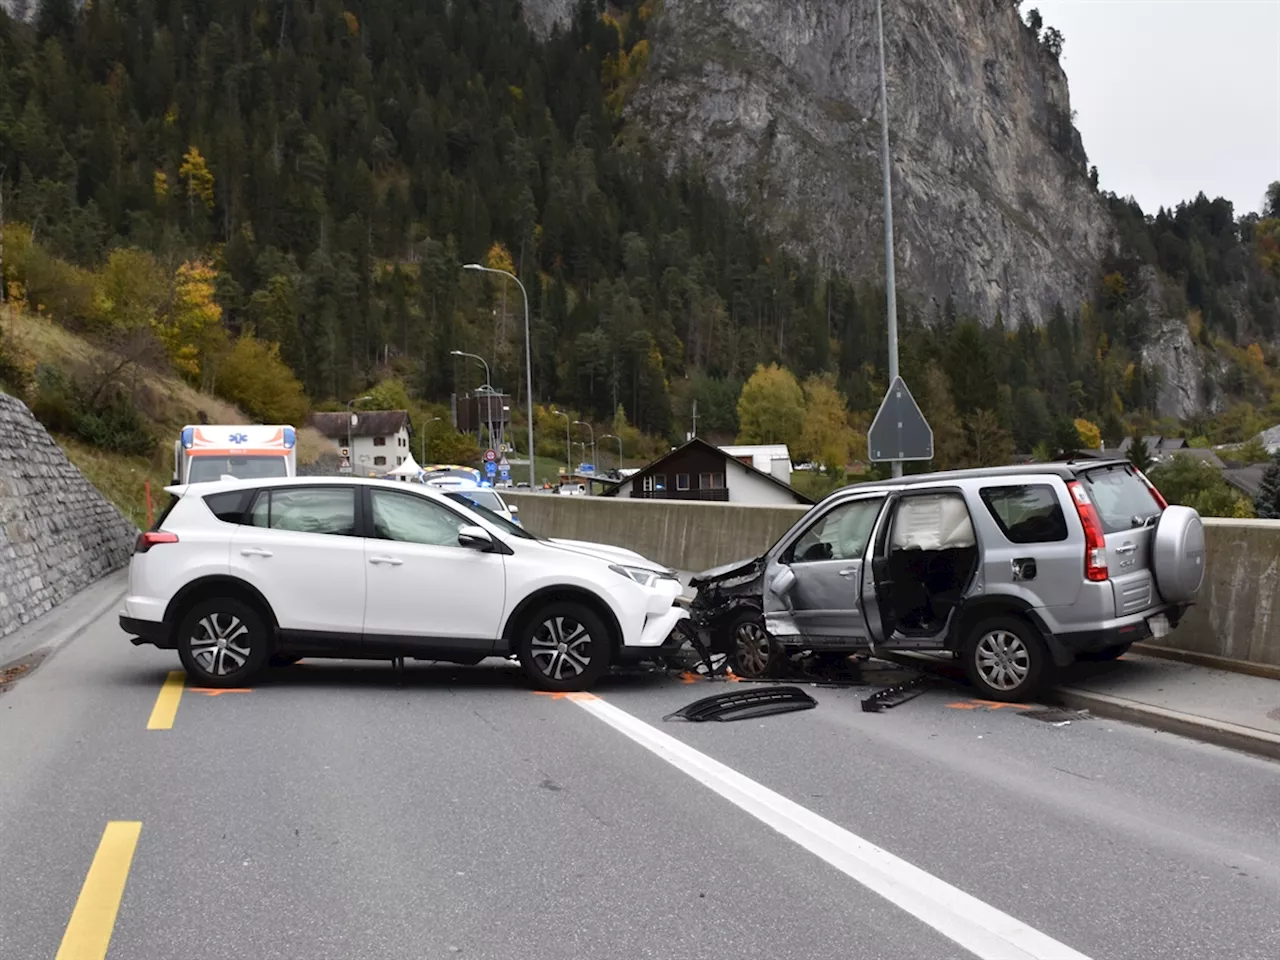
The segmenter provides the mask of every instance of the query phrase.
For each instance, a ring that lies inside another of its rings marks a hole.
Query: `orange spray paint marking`
[[[1007,708],[1024,709],[1030,709],[1029,705],[1023,704],[974,699],[969,701],[963,701],[951,703],[946,705],[950,709],[972,710],[983,708],[989,710],[995,710]]]
[[[226,694],[245,694],[253,692],[252,688],[201,688],[189,687],[186,692],[203,694],[207,696],[214,697]]]

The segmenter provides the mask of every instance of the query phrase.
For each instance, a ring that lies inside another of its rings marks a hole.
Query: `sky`
[[[1061,62],[1069,78],[1072,105],[1090,162],[1098,167],[1101,189],[1136,198],[1146,214],[1191,199],[1201,190],[1211,199],[1222,196],[1232,201],[1237,215],[1260,209],[1267,184],[1280,179],[1280,0],[1023,0],[1022,9],[1039,8],[1046,26],[1056,26],[1066,38]]]

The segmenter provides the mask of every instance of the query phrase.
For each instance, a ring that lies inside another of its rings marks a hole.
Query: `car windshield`
[[[505,510],[505,505],[499,496],[491,490],[483,489],[468,489],[455,491],[470,499],[474,503],[491,511],[500,512]]]
[[[1117,466],[1086,472],[1082,479],[1098,512],[1105,532],[1109,534],[1122,532],[1141,525],[1160,512],[1160,507],[1145,484],[1131,469],[1125,466]]]
[[[538,539],[522,527],[510,521],[503,516],[477,502],[473,498],[476,493],[485,491],[447,491],[445,496],[463,505],[506,533],[519,538],[532,540]]]
[[[262,455],[260,456],[199,456],[191,458],[187,480],[192,483],[215,481],[225,475],[240,479],[264,479],[288,476],[286,457],[278,455]]]

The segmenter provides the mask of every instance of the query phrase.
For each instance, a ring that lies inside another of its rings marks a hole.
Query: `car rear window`
[[[980,492],[981,498],[1008,541],[1020,544],[1061,541],[1067,539],[1068,531],[1065,516],[1054,488],[1046,484],[992,487],[983,488]]]
[[[1118,466],[1088,471],[1080,478],[1097,510],[1105,533],[1112,534],[1130,530],[1161,512],[1160,507],[1148,488],[1130,467]]]
[[[245,516],[257,491],[252,489],[229,491],[203,497],[205,503],[216,518],[222,522],[232,524],[244,524]]]

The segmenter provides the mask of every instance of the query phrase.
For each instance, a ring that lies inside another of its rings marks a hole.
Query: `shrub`
[[[32,412],[50,432],[71,435],[101,450],[129,455],[150,456],[155,452],[155,440],[137,410],[124,394],[117,391],[104,397],[90,397],[73,378],[57,368],[41,365],[36,373],[36,390],[32,405]]]

